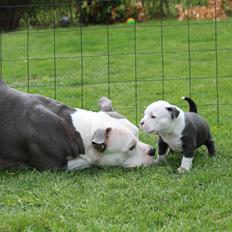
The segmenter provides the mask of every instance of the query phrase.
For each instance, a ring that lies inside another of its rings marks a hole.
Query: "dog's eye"
[[[157,118],[153,115],[151,115],[151,118]]]
[[[129,149],[129,150],[133,150],[135,147],[135,145],[132,145]]]

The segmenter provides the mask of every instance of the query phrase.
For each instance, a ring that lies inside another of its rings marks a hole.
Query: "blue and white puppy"
[[[197,107],[195,103],[191,98],[187,97],[183,97],[181,98],[189,103],[189,112],[184,112],[180,108],[169,103],[165,101],[160,100],[153,103],[148,106],[144,112],[144,116],[141,120],[141,127],[145,132],[149,133],[153,133],[157,134],[159,138],[158,143],[158,156],[154,163],[160,163],[160,161],[164,160],[168,153],[169,149],[174,150],[172,151],[182,152],[183,154],[181,165],[178,169],[179,172],[182,173],[191,169],[195,149],[203,145],[207,147],[210,156],[215,156],[215,149],[214,142],[212,138],[208,124],[202,117],[197,114]]]
[[[103,167],[119,166],[129,168],[141,166],[148,166],[153,164],[155,151],[151,146],[140,141],[138,137],[138,128],[132,123],[115,112],[94,112],[82,109],[74,108],[52,99],[40,95],[25,93],[9,87],[0,79],[0,169],[12,169],[30,167],[40,170],[78,170],[94,166]],[[102,110],[111,110],[112,107],[110,99],[107,104],[104,98],[100,105]]]

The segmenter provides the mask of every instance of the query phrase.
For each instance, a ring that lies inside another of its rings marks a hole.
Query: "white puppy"
[[[184,100],[188,101],[189,105],[189,112],[184,112],[179,108],[165,101],[160,100],[153,103],[148,106],[145,111],[144,116],[141,121],[141,126],[145,132],[150,133],[156,133],[159,137],[158,145],[159,151],[158,150],[159,155],[155,161],[155,163],[159,163],[160,161],[164,160],[168,152],[168,148],[174,151],[183,152],[183,156],[181,165],[177,170],[182,173],[191,169],[192,165],[193,158],[193,154],[194,150],[204,144],[208,148],[209,155],[213,156],[215,153],[214,143],[211,135],[209,127],[206,121],[201,117],[197,113],[197,107],[193,100],[187,97],[183,97]]]

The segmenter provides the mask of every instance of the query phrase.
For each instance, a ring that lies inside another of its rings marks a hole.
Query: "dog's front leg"
[[[75,158],[77,159],[70,160],[68,161],[67,170],[69,170],[73,171],[85,169],[91,167],[91,166],[85,159],[81,158]]]
[[[155,164],[159,164],[160,162],[165,161],[168,154],[169,148],[168,149],[168,144],[163,141],[161,137],[159,137],[158,144],[158,156],[154,162]]]
[[[181,162],[181,166],[177,169],[179,173],[184,173],[188,171],[192,168],[193,157],[194,153],[194,147],[192,146],[186,146],[184,147],[183,148],[183,152],[184,154]]]

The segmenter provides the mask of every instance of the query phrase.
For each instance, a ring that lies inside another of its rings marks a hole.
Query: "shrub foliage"
[[[23,26],[28,25],[35,27],[47,27],[60,24],[64,15],[70,24],[102,24],[106,23],[110,24],[118,22],[125,22],[130,17],[132,17],[139,21],[163,17],[175,17],[176,13],[175,8],[175,4],[182,3],[184,7],[198,5],[203,5],[207,4],[207,0],[128,0],[51,0],[20,0],[22,1],[13,0],[9,1],[5,0],[0,1],[0,28],[3,30],[15,30],[19,25]],[[231,0],[224,0],[225,11],[230,14],[231,12],[230,7],[227,3]]]

